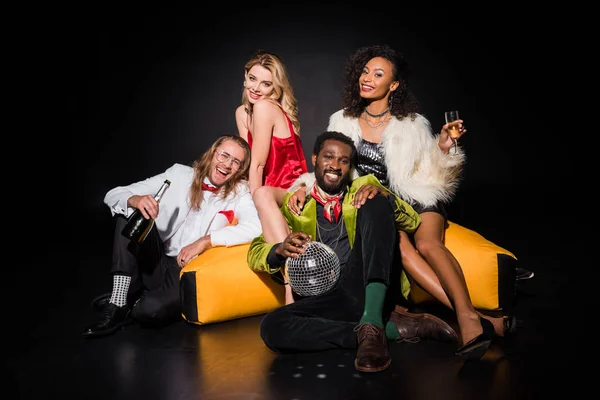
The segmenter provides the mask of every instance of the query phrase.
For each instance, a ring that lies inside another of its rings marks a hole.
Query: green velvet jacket
[[[353,180],[344,197],[342,205],[342,214],[348,233],[351,248],[353,247],[356,233],[356,220],[358,210],[352,204],[355,195],[359,188],[366,184],[372,184],[383,188],[391,195],[395,197],[396,207],[394,211],[396,230],[402,230],[408,233],[414,232],[421,222],[420,215],[406,202],[393,194],[383,187],[374,175],[366,175]],[[302,215],[298,216],[292,213],[287,206],[289,197],[294,193],[290,192],[286,194],[280,209],[286,220],[292,232],[304,232],[316,238],[317,204],[316,200],[309,196],[302,211]],[[266,243],[262,234],[252,240],[248,253],[247,259],[249,267],[254,271],[265,272],[272,274],[277,272],[279,268],[271,268],[267,262],[267,257],[273,246],[278,244]]]

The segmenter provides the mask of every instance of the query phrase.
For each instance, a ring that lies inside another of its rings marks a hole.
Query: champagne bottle
[[[144,217],[140,210],[136,209],[129,218],[127,223],[122,231],[122,235],[135,242],[142,243],[145,239],[154,224],[154,218],[147,219]],[[161,187],[154,197],[157,202],[159,202],[167,188],[168,188],[171,182],[166,179]]]

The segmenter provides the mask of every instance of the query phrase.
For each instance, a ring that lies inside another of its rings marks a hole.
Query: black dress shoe
[[[94,298],[91,303],[92,308],[96,311],[100,311],[108,304],[112,294],[113,293],[109,292],[100,295]]]
[[[127,305],[120,307],[111,303],[107,303],[103,310],[102,320],[91,326],[85,329],[82,335],[89,338],[94,337],[99,337],[109,335],[113,333],[118,329],[122,328],[129,320],[130,309]]]
[[[357,332],[358,346],[355,362],[355,367],[358,371],[365,372],[377,372],[387,369],[391,363],[391,356],[389,352],[387,340],[384,329],[371,324],[361,324],[354,329]]]
[[[389,320],[396,325],[399,332],[401,341],[416,342],[420,339],[454,343],[458,343],[459,339],[455,330],[447,323],[441,319],[429,313],[410,313],[407,308],[397,305],[391,314]]]
[[[456,350],[455,355],[459,356],[466,360],[476,360],[481,359],[491,344],[494,336],[495,336],[495,332],[493,324],[488,320],[484,318],[480,318],[483,330],[483,333],[468,342]]]

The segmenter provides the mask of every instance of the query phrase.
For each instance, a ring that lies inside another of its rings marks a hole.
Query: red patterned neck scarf
[[[342,205],[340,202],[344,196],[345,190],[344,190],[336,195],[328,195],[315,184],[312,189],[311,196],[315,198],[318,202],[324,206],[324,214],[327,220],[333,223],[337,223],[337,221],[342,209]]]

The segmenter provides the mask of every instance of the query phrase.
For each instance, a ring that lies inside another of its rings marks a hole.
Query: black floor
[[[523,266],[535,272],[535,277],[519,286],[516,313],[521,325],[516,336],[494,344],[492,350],[480,362],[466,363],[452,354],[454,349],[451,345],[422,341],[416,344],[390,344],[393,359],[391,367],[383,372],[370,374],[358,373],[353,366],[354,352],[347,351],[277,356],[265,347],[257,333],[262,316],[252,317],[199,327],[182,321],[166,328],[155,330],[132,325],[110,337],[88,341],[80,336],[83,326],[97,318],[89,304],[93,297],[110,289],[110,219],[106,210],[88,218],[97,225],[96,233],[78,238],[78,248],[58,246],[46,257],[37,256],[36,264],[27,266],[13,287],[25,306],[12,319],[20,329],[9,329],[4,360],[17,389],[17,399],[299,399],[538,399],[564,392],[574,356],[558,339],[570,335],[565,331],[557,331],[557,317],[563,310],[559,294],[568,282],[561,259],[546,241],[554,235],[552,222],[542,216],[522,218],[524,214],[501,206],[502,200],[493,194],[473,193],[462,197],[461,206],[452,208],[458,221],[515,252]],[[577,398],[579,386],[569,386],[569,393]],[[513,227],[510,218],[520,217],[518,229]],[[46,259],[55,260],[46,265],[38,262]]]

